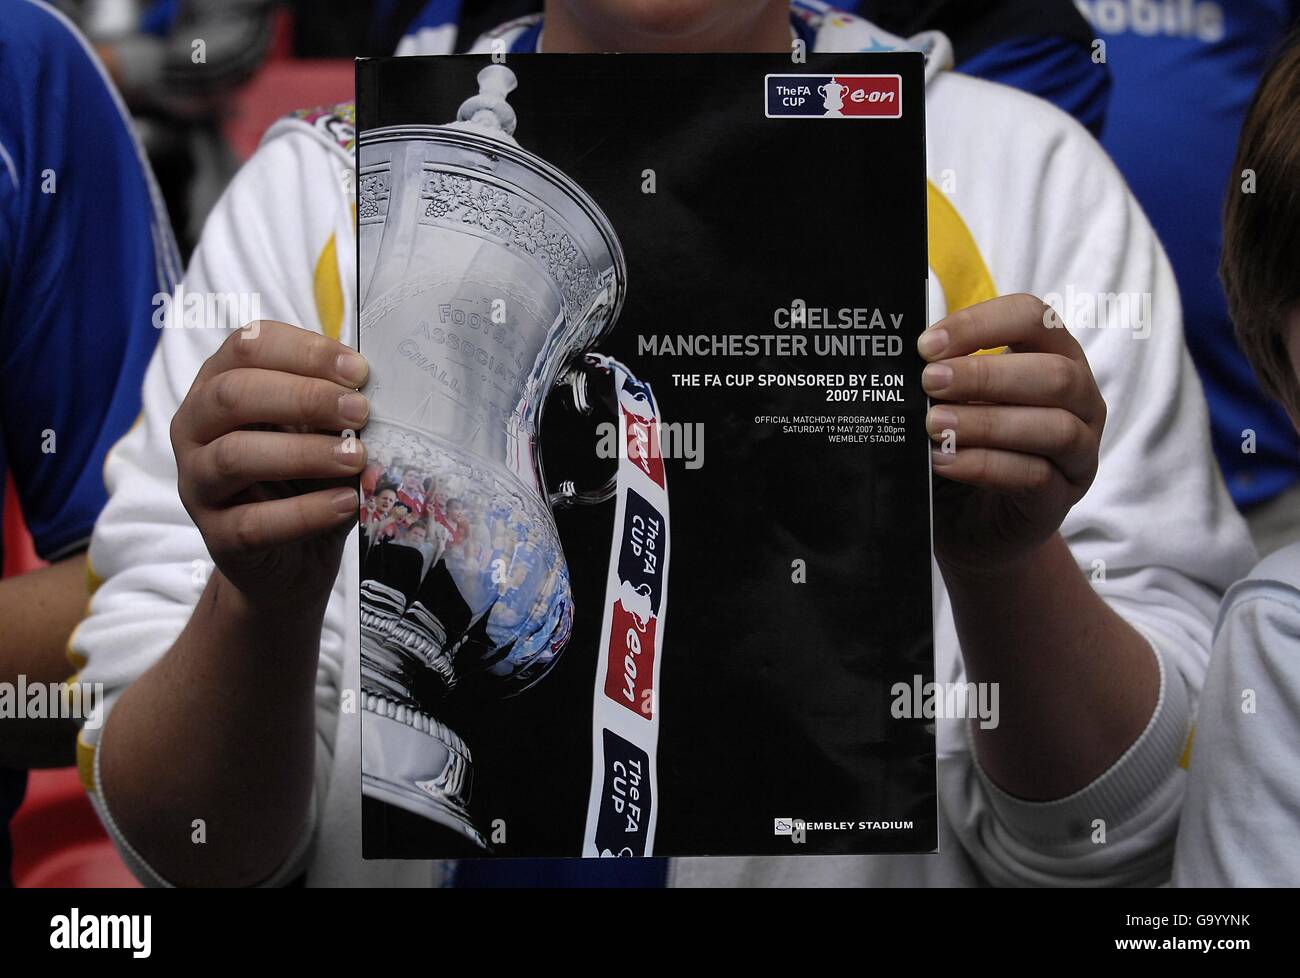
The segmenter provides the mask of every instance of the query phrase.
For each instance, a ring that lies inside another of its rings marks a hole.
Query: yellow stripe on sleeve
[[[333,339],[338,340],[341,334],[344,301],[341,281],[338,268],[336,240],[335,234],[331,234],[320,254],[314,272],[314,295],[318,315],[324,334]]]
[[[1195,733],[1195,726],[1193,726],[1189,733],[1185,744],[1184,749],[1179,761],[1179,767],[1185,770],[1189,769],[1192,755]]]
[[[929,263],[939,280],[949,314],[996,297],[998,293],[987,267],[967,226],[949,199],[931,182],[927,182],[928,210],[928,241]]]
[[[94,771],[95,753],[95,747],[85,742],[79,732],[76,742],[76,765],[80,782],[84,789],[91,795],[95,795]]]
[[[928,262],[938,279],[949,314],[996,297],[999,293],[975,241],[963,219],[946,195],[931,182],[927,182],[928,222]],[[977,354],[1001,353],[1003,348],[980,350]]]

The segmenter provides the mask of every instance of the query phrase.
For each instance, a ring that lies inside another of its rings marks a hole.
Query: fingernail
[[[339,355],[336,361],[336,370],[340,378],[350,385],[361,386],[367,378],[368,372],[368,364],[364,357],[352,350]]]
[[[937,449],[932,449],[931,455],[933,467],[944,467],[953,463],[956,458],[956,451],[946,452]]]
[[[358,509],[358,501],[356,491],[349,489],[340,492],[330,501],[335,512],[341,515],[350,514],[355,514]]]
[[[357,425],[363,424],[368,416],[368,399],[360,393],[352,392],[342,395],[339,399],[339,413],[346,422]]]
[[[953,369],[945,364],[930,364],[925,367],[922,373],[922,383],[925,390],[932,393],[944,390],[951,384],[953,377]]]
[[[917,342],[918,351],[923,357],[932,358],[940,354],[949,346],[949,336],[946,330],[941,328],[930,328],[922,333]]]
[[[930,408],[930,429],[939,431],[952,430],[957,430],[958,419],[954,410],[941,405]]]

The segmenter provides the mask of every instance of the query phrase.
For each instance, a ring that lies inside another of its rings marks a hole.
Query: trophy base
[[[460,832],[443,826],[404,809],[372,797],[362,797],[362,857],[367,860],[380,859],[431,859],[461,860],[484,858],[487,852]]]
[[[470,752],[458,735],[440,722],[412,706],[362,690],[362,796],[405,810],[461,835],[480,849],[488,850],[488,842],[474,825],[466,806],[470,791],[471,767]]]

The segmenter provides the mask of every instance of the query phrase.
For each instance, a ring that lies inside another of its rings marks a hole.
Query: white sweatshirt
[[[1255,560],[1247,531],[1226,493],[1210,453],[1206,407],[1183,341],[1177,288],[1159,243],[1113,165],[1082,127],[1048,104],[1008,88],[951,73],[947,39],[931,33],[915,40],[927,50],[927,127],[930,192],[930,319],[997,294],[1021,291],[1065,296],[1067,321],[1085,350],[1109,409],[1096,483],[1061,527],[1073,553],[1104,599],[1148,638],[1162,668],[1160,700],[1144,733],[1110,771],[1073,796],[1048,804],[1028,804],[1000,793],[980,774],[961,722],[937,721],[941,853],[925,856],[675,860],[669,876],[676,885],[797,884],[888,885],[1066,884],[1081,885],[1156,884],[1168,879],[1186,773],[1178,765],[1205,670],[1218,598]],[[229,310],[212,315],[209,329],[167,329],[145,379],[143,420],[111,455],[105,470],[111,497],[91,544],[90,561],[103,581],[71,648],[85,664],[80,679],[105,683],[109,710],[124,686],[168,652],[203,589],[197,569],[211,568],[203,543],[179,501],[168,425],[200,366],[239,322]],[[183,285],[191,293],[258,293],[261,314],[355,342],[354,250],[348,118],[326,115],[276,124],[212,213]],[[306,870],[309,884],[431,884],[441,878],[437,863],[360,860],[360,720],[339,710],[340,691],[360,688],[356,534],[352,535],[326,614],[317,680],[318,744],[314,798],[301,846],[268,883],[285,882]],[[83,731],[79,760],[99,813],[135,871],[148,883],[162,883],[117,831],[97,773],[102,728]],[[815,51],[843,51],[902,44],[856,18],[837,14],[819,27]],[[962,681],[963,668],[949,601],[935,571],[936,681]],[[1150,295],[1150,318],[1111,302],[1095,328],[1083,328],[1072,304],[1096,293]],[[992,614],[1015,614],[1015,597],[1010,595]],[[1096,818],[1105,821],[1105,842],[1097,842]]]
[[[1300,886],[1300,848],[1295,841],[1300,812],[1300,544],[1270,554],[1249,577],[1230,588],[1219,616],[1214,648],[1197,719],[1185,808],[1177,842],[1173,882],[1180,886]]]

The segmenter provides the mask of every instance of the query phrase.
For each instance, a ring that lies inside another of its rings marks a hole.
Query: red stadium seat
[[[104,831],[81,785],[75,768],[30,772],[26,799],[10,825],[14,852],[12,874],[15,886],[39,888],[131,888],[139,885],[120,858]]]
[[[242,160],[249,158],[268,127],[282,116],[296,109],[327,105],[350,100],[354,97],[354,62],[350,60],[290,60],[269,62],[236,96],[233,112],[224,129],[225,135],[236,155]]]

